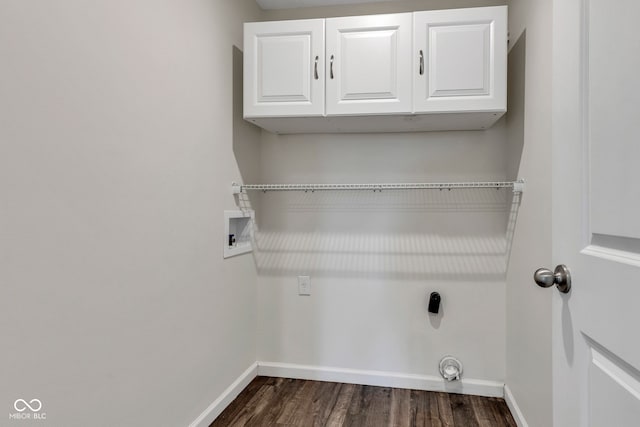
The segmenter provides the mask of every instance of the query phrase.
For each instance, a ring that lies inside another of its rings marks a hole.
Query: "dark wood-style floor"
[[[358,426],[367,427],[390,426],[455,427],[516,427],[515,423],[503,399],[382,387],[265,377],[257,377],[225,410],[209,427],[234,426],[298,426],[302,427],[321,426]]]

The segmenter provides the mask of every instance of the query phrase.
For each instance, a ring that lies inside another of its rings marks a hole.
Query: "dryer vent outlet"
[[[439,367],[440,372],[443,378],[448,381],[456,381],[461,379],[463,371],[463,367],[461,362],[456,358],[452,356],[444,356],[440,362]]]

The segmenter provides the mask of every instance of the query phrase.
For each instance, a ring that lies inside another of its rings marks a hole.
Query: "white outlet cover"
[[[298,276],[298,294],[300,295],[307,296],[311,295],[311,291],[310,276]]]

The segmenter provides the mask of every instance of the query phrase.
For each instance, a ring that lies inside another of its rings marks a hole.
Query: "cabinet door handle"
[[[424,74],[424,57],[423,50],[420,50],[419,53],[419,74],[422,75]]]
[[[314,69],[314,79],[317,80],[319,79],[318,70],[318,63],[319,57],[317,56],[315,56]]]
[[[330,60],[330,79],[334,79],[333,66],[334,59],[334,55],[331,55]]]

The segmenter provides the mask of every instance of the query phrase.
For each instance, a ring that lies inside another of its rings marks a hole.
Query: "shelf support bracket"
[[[232,194],[240,194],[242,191],[242,185],[238,184],[239,183],[232,182],[231,186]]]
[[[513,186],[513,193],[516,194],[523,193],[525,188],[525,181],[524,179],[520,179],[516,181],[514,181]]]

